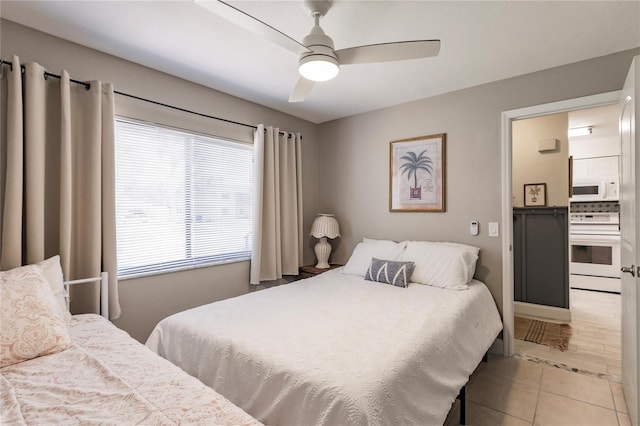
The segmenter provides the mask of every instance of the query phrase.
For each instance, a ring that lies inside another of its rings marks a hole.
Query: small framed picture
[[[533,184],[524,184],[524,207],[537,207],[546,206],[546,183],[537,183]]]

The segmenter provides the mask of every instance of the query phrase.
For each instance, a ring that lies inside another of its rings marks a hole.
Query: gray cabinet
[[[537,207],[535,208],[513,208],[513,215],[514,297],[515,301],[565,308],[569,308],[569,271],[568,248],[568,207]]]

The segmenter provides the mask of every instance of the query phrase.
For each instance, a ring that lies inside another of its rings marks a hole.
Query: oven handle
[[[611,243],[620,243],[620,235],[600,235],[578,234],[570,234],[569,238],[570,244],[577,242]]]

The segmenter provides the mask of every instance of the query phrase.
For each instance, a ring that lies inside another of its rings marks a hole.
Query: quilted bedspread
[[[45,424],[127,424],[163,425],[178,424],[254,425],[261,424],[211,389],[150,351],[106,320],[96,315],[79,315],[73,317],[70,332],[73,343],[71,347],[61,352],[29,360],[0,369],[1,412],[0,423],[4,425]]]
[[[364,280],[360,277],[346,275],[336,269],[308,279],[195,308],[169,317],[159,323],[147,341],[147,346],[216,390],[250,414],[268,425],[442,425],[458,393],[493,342],[501,329],[501,321],[491,294],[483,283],[474,280],[467,290],[456,291],[416,284],[403,288]]]

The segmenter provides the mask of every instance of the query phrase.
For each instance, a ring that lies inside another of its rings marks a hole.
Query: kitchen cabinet
[[[573,159],[573,179],[597,179],[605,177],[619,176],[619,156],[605,156],[607,157],[602,157],[578,159]]]
[[[514,297],[515,301],[565,308],[569,308],[568,211],[568,207],[537,207],[535,208],[513,208]]]
[[[576,137],[569,138],[569,154],[575,158],[573,159],[584,158],[588,158],[612,156],[620,156],[620,143],[618,135],[612,137],[600,138]]]

